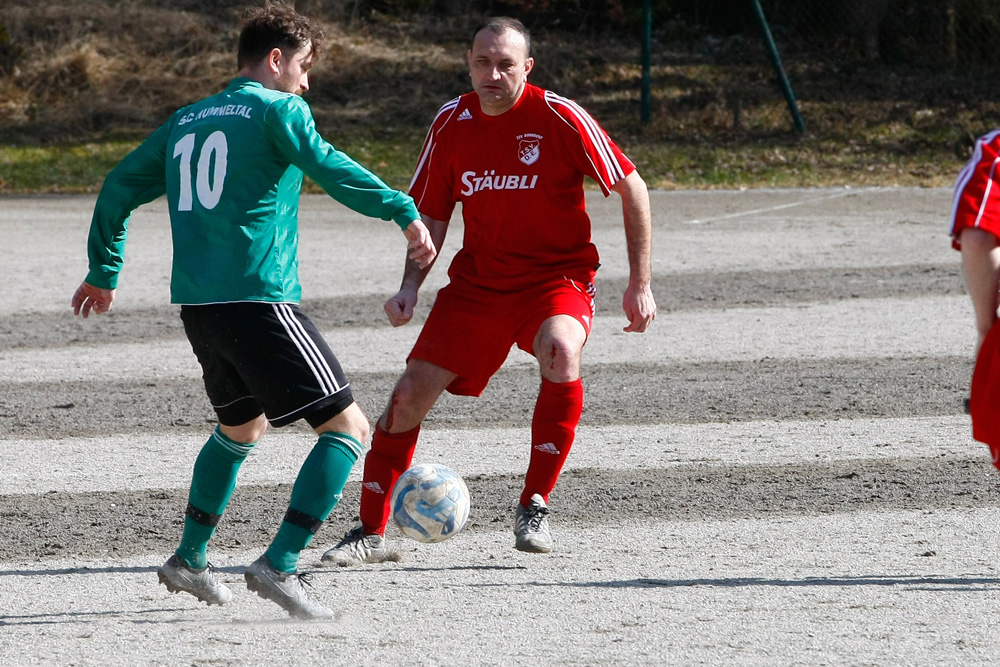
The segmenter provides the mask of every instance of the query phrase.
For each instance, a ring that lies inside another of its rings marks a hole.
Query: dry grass
[[[862,184],[949,185],[974,138],[997,123],[996,76],[950,75],[791,52],[782,55],[808,127],[805,137],[795,132],[762,43],[752,37],[722,42],[693,37],[685,42],[665,40],[654,47],[652,118],[648,124],[640,123],[640,51],[635,36],[607,34],[600,38],[535,29],[536,83],[582,101],[636,161],[647,180],[656,187],[734,187]],[[201,3],[141,0],[72,5],[22,1],[0,5],[0,23],[10,40],[0,48],[0,191],[94,190],[113,161],[180,106],[220,89],[233,76],[239,4],[228,0]],[[330,3],[299,2],[300,8],[318,17],[330,36],[327,54],[315,69],[309,98],[321,130],[331,141],[400,186],[405,184],[425,128],[441,103],[469,89],[463,56],[474,17],[455,16],[436,21],[381,18],[363,25],[321,10]],[[26,169],[28,164],[48,164],[45,169]]]
[[[43,2],[0,9],[0,22],[6,29],[13,44],[22,50],[15,67],[4,79],[4,104],[13,112],[4,119],[0,131],[9,140],[45,143],[70,141],[132,131],[145,131],[179,106],[226,82],[234,60],[229,48],[235,33],[196,15],[128,2],[109,7],[96,4],[54,5]]]

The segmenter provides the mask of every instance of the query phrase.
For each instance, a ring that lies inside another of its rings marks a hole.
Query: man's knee
[[[578,379],[582,350],[586,341],[586,331],[577,320],[567,317],[548,320],[536,337],[533,349],[543,377],[556,382],[566,382]]]
[[[268,424],[267,420],[264,415],[260,415],[254,419],[241,425],[228,425],[220,424],[219,429],[224,435],[235,442],[246,444],[257,443],[266,431]]]
[[[410,374],[404,374],[397,383],[392,392],[386,411],[386,424],[390,426],[394,423],[409,423],[415,418],[422,420],[420,407],[421,385],[417,378]]]
[[[380,422],[381,427],[388,433],[399,433],[409,431],[418,426],[436,402],[440,395],[457,376],[453,373],[433,364],[420,360],[411,360],[408,364],[407,369],[397,382]]]
[[[319,434],[326,432],[337,432],[349,435],[362,443],[367,443],[370,436],[370,424],[366,416],[357,403],[352,403],[338,414],[320,425],[315,427],[315,431]]]
[[[562,339],[551,339],[544,342],[536,355],[542,365],[555,370],[566,371],[578,366],[582,348]]]

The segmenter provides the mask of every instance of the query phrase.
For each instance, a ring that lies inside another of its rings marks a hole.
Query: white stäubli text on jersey
[[[467,171],[462,174],[462,184],[466,187],[459,193],[466,196],[485,190],[527,190],[534,189],[539,175],[496,175],[492,171],[480,176],[474,171]]]

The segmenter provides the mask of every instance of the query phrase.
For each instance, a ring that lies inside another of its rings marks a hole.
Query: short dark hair
[[[531,49],[531,38],[528,30],[521,21],[515,18],[503,16],[497,16],[488,18],[478,25],[473,34],[473,41],[478,34],[483,30],[487,30],[497,35],[503,34],[507,30],[513,31],[521,35],[525,41],[526,49],[526,55],[530,57]]]
[[[243,26],[239,39],[237,62],[239,68],[257,63],[275,48],[295,52],[312,43],[311,53],[314,59],[318,58],[322,44],[323,32],[319,27],[312,25],[308,18],[296,12],[294,8],[282,2],[268,2],[262,7],[248,8],[242,14]]]

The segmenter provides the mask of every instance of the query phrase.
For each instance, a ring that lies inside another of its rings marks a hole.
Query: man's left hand
[[[649,284],[639,287],[629,285],[623,297],[623,308],[630,324],[622,329],[627,332],[635,332],[640,333],[645,332],[656,316],[656,305]]]

